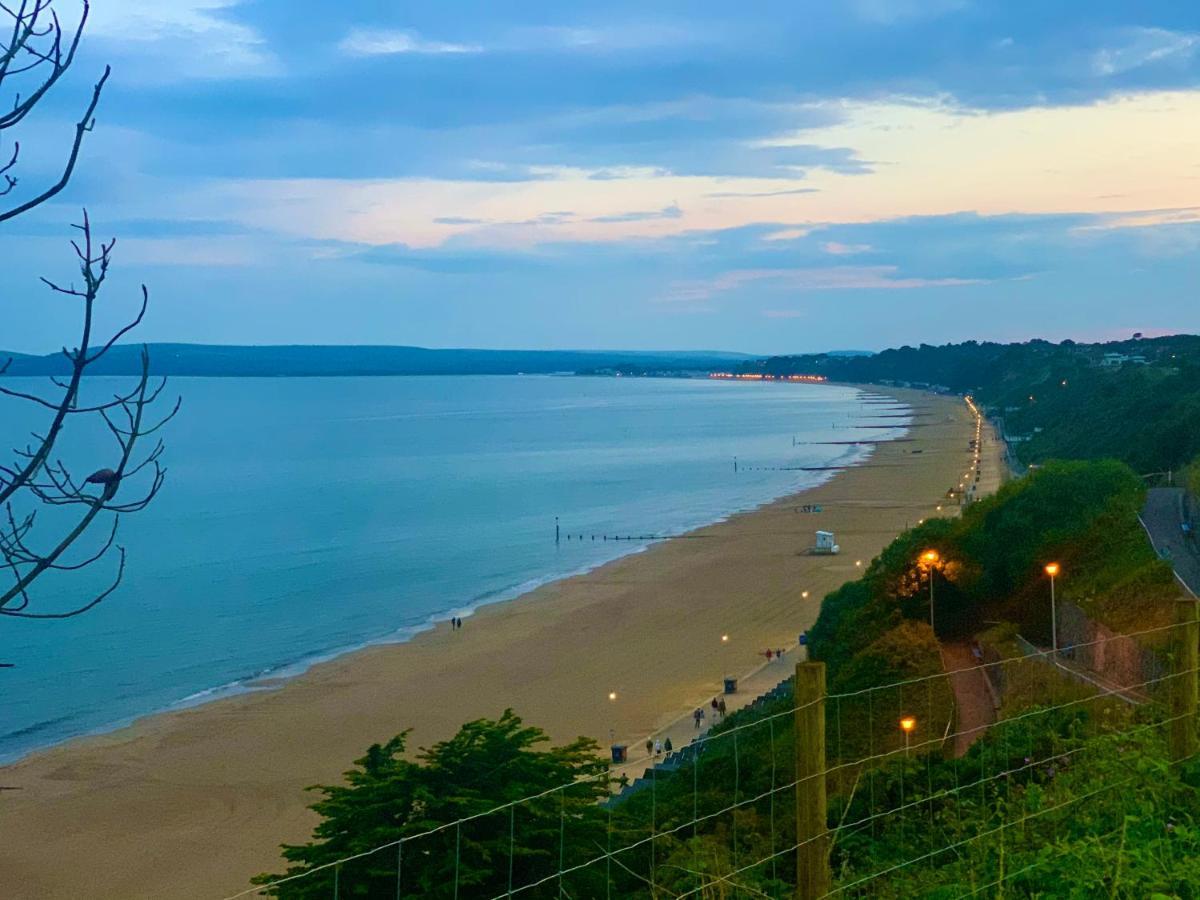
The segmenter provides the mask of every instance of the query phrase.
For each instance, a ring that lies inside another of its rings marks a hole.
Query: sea
[[[182,397],[180,413],[161,432],[166,479],[149,508],[122,518],[116,540],[128,555],[122,584],[104,603],[74,619],[40,621],[0,618],[0,688],[0,762],[80,735],[113,729],[144,715],[273,685],[320,661],[375,643],[404,641],[454,615],[466,618],[481,605],[510,600],[548,581],[588,570],[619,556],[821,482],[834,473],[801,469],[855,464],[866,457],[865,447],[831,442],[897,436],[902,429],[853,430],[872,411],[855,388],[820,384],[571,376],[172,379],[161,406]],[[43,580],[31,591],[29,611],[62,611],[104,587],[116,567],[112,556],[85,569]],[[83,475],[113,462],[112,438],[94,423],[72,425],[55,454]],[[44,415],[33,407],[7,400],[0,404],[0,432],[20,446],[28,433],[44,429]],[[70,510],[43,510],[30,540],[45,547]],[[125,382],[95,378],[87,395],[108,397]],[[73,559],[102,544],[109,526],[98,524]],[[118,500],[136,493],[137,484],[127,484]]]

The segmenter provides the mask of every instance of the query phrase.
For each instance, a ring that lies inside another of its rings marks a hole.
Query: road
[[[1141,516],[1142,522],[1149,535],[1154,548],[1173,564],[1177,577],[1194,596],[1200,591],[1200,555],[1193,544],[1186,540],[1181,528],[1183,520],[1183,488],[1154,488],[1149,490]]]
[[[955,700],[957,715],[954,755],[958,759],[965,754],[973,742],[984,735],[988,727],[996,721],[996,710],[979,660],[975,659],[968,642],[947,642],[942,645],[943,666],[948,673]]]

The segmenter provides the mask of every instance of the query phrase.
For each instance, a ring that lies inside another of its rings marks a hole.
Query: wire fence
[[[1081,647],[1134,639],[1156,646],[1168,664],[1121,682],[1080,683],[1067,675],[1055,650],[1008,656],[966,668],[799,698],[787,694],[743,711],[694,741],[666,767],[645,756],[646,774],[633,785],[619,786],[603,771],[508,802],[485,804],[448,822],[425,822],[419,812],[395,827],[403,836],[299,871],[228,897],[444,897],[460,898],[550,897],[793,897],[801,851],[816,846],[833,873],[826,890],[811,896],[904,896],[904,892],[936,886],[948,896],[976,896],[1028,878],[1054,861],[1053,853],[1028,853],[1088,807],[1087,835],[1094,838],[1124,827],[1124,815],[1104,805],[1127,788],[1156,785],[1181,759],[1175,739],[1186,726],[1194,753],[1196,654],[1174,652],[1196,638],[1195,622],[1181,622],[1075,645]],[[815,710],[824,727],[818,767],[802,771],[798,746],[816,739],[795,729],[799,716]],[[798,830],[800,797],[814,782],[825,786],[829,799],[815,831]],[[999,669],[1004,672],[1001,710],[978,708],[979,681]],[[1147,699],[1136,706],[1116,699],[1132,691]],[[505,772],[488,772],[488,786],[503,786]],[[1021,863],[1010,868],[1005,853]]]

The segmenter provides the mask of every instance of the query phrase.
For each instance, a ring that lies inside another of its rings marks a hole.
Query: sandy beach
[[[315,820],[306,808],[308,784],[333,782],[371,744],[411,727],[413,747],[448,737],[463,721],[512,709],[559,740],[587,734],[608,745],[610,731],[635,745],[713,695],[725,670],[741,674],[762,668],[764,648],[795,646],[797,634],[815,620],[823,594],[852,577],[898,532],[932,513],[968,467],[973,420],[962,400],[891,389],[887,393],[915,405],[919,417],[907,441],[881,444],[866,465],[839,472],[826,484],[608,564],[590,573],[547,585],[517,600],[485,607],[454,633],[445,625],[404,645],[378,646],[321,665],[273,690],[230,698],[187,710],[149,717],[111,734],[75,740],[0,770],[0,875],[1,893],[8,898],[212,898],[218,900],[245,888],[253,873],[280,869],[277,844],[305,840]],[[818,527],[834,531],[843,551],[836,558],[805,555]],[[1000,450],[988,434],[982,489],[993,489],[1003,472]],[[801,512],[804,504],[820,504],[822,513]]]

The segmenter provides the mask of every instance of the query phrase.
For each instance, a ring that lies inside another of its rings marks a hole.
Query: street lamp
[[[906,757],[909,755],[910,735],[915,730],[916,724],[916,718],[910,715],[906,715],[899,720],[899,726],[904,735]]]
[[[939,554],[936,550],[930,549],[925,551],[921,554],[920,559],[929,569],[929,582],[930,598],[929,602],[930,610],[930,623],[936,639],[934,608],[934,579],[935,567],[941,558]]]
[[[1061,570],[1060,564],[1056,562],[1052,562],[1045,565],[1044,570],[1047,575],[1050,579],[1050,584],[1052,639],[1052,645],[1053,655],[1056,662],[1058,657],[1057,626],[1055,591],[1055,579]]]

